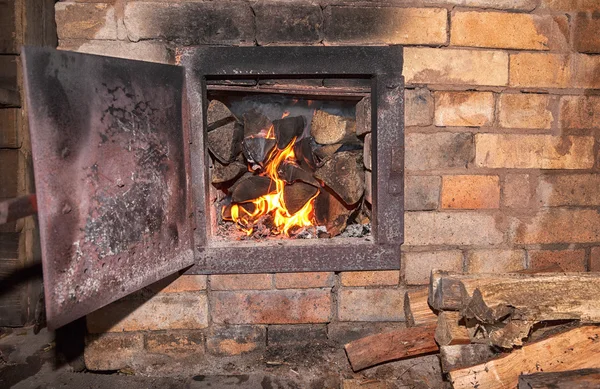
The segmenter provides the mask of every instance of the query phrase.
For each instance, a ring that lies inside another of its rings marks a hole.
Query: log
[[[209,132],[219,127],[227,125],[229,123],[236,121],[236,119],[227,106],[221,102],[217,100],[211,100],[208,106],[207,113],[207,118],[208,132]]]
[[[247,171],[247,167],[245,164],[235,161],[229,164],[225,165],[221,164],[218,160],[215,160],[214,166],[212,171],[211,182],[214,184],[222,184],[227,182],[231,182],[236,179],[240,177]]]
[[[235,160],[236,156],[240,153],[242,147],[243,131],[242,125],[234,121],[221,126],[208,132],[207,139],[208,148],[212,155],[223,164],[227,164]]]
[[[256,164],[264,167],[272,152],[276,144],[275,139],[267,138],[256,136],[250,136],[245,138],[242,143],[242,147],[244,155],[247,161],[252,164]]]
[[[252,176],[238,182],[232,191],[232,201],[238,203],[254,200],[271,193],[276,193],[276,184],[269,177],[259,176]]]
[[[319,193],[314,202],[314,215],[318,226],[326,226],[327,234],[331,237],[335,236],[343,232],[347,225],[348,220],[354,211],[354,209],[347,206],[333,194],[329,192],[327,188],[321,188]]]
[[[296,159],[301,167],[305,170],[313,172],[317,166],[317,160],[314,151],[317,147],[316,143],[312,137],[304,137],[295,143],[294,148],[294,152]]]
[[[286,185],[283,190],[283,202],[290,215],[294,215],[304,207],[308,201],[314,197],[318,193],[318,188],[300,181],[290,185]]]
[[[256,109],[251,109],[243,114],[244,134],[244,138],[252,135],[256,135],[262,132],[266,134],[271,126],[272,126],[272,122],[264,115]]]
[[[460,345],[440,346],[440,357],[442,369],[444,373],[480,364],[488,361],[500,355],[493,348],[486,344],[467,344],[465,345]]]
[[[600,274],[587,273],[501,274],[489,274],[467,275],[433,272],[429,298],[430,305],[436,310],[461,310],[466,308],[477,289],[480,293],[483,300],[488,307],[509,306],[515,311],[510,315],[512,319],[531,321],[558,320],[579,320],[585,323],[595,323],[600,322]]]
[[[460,313],[451,311],[444,311],[439,314],[435,335],[435,339],[439,346],[470,344],[471,342],[467,328],[463,325],[459,324],[461,317]]]
[[[427,325],[401,329],[384,333],[368,336],[349,343],[344,346],[349,360],[353,370],[357,371],[382,363],[405,358],[418,356],[438,351],[438,347],[434,339],[435,325]]]
[[[545,372],[541,373],[536,373],[520,376],[518,389],[581,389],[600,388],[600,369],[582,369],[576,370],[549,373]]]
[[[311,134],[319,144],[333,144],[341,142],[347,135],[356,134],[356,121],[353,119],[331,114],[324,111],[318,110],[315,113],[312,119],[311,126]]]
[[[365,173],[362,158],[362,152],[340,152],[336,153],[315,172],[315,177],[323,182],[330,188],[348,205],[356,204],[361,198],[364,192]]]
[[[437,315],[432,310],[427,301],[429,292],[428,288],[424,288],[418,290],[406,292],[404,298],[404,312],[407,324],[407,326],[412,327],[416,325],[420,325],[432,323],[437,323]]]
[[[282,119],[274,120],[273,122],[274,132],[276,140],[277,148],[281,150],[285,149],[290,143],[302,135],[305,125],[305,120],[303,116],[296,116],[294,117],[287,117]]]
[[[320,187],[319,182],[313,177],[312,173],[305,170],[291,162],[283,161],[278,168],[279,177],[289,184],[299,181],[309,184],[316,187]]]
[[[548,372],[554,372],[590,368],[600,368],[600,328],[596,326],[583,326],[538,342],[528,344],[519,349],[514,350],[509,354],[482,364],[450,371],[449,375],[454,389],[501,389],[517,387],[520,373],[528,374],[541,371]]]

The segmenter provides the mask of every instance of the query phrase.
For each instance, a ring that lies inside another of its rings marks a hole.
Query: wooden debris
[[[348,205],[356,204],[361,198],[364,192],[365,171],[362,165],[362,152],[340,152],[336,153],[315,172],[315,177],[323,182],[330,188]]]
[[[303,116],[291,117],[289,116],[282,119],[274,120],[273,123],[274,132],[276,140],[277,148],[281,150],[285,149],[293,140],[301,136],[304,130],[305,124],[305,120]]]
[[[275,139],[271,139],[263,137],[256,136],[245,137],[242,143],[243,152],[245,157],[249,163],[264,166],[276,144]]]
[[[262,132],[266,133],[272,125],[272,122],[264,115],[256,109],[251,109],[243,114],[244,134],[244,138],[252,135],[256,135]]]
[[[369,336],[349,343],[345,345],[345,349],[352,368],[355,372],[384,362],[427,354],[438,351],[438,347],[434,339],[435,325],[428,325],[396,330],[389,332]]]
[[[236,179],[243,175],[248,169],[245,164],[235,161],[226,165],[221,164],[217,161],[215,161],[212,171],[211,183],[216,184],[220,184],[228,182]]]
[[[254,175],[240,182],[232,189],[232,202],[239,203],[253,200],[265,195],[276,192],[276,184],[268,177]]]
[[[356,134],[359,136],[371,132],[371,125],[372,121],[371,114],[371,101],[370,97],[364,97],[356,106]]]
[[[243,137],[243,129],[240,123],[234,122],[229,122],[229,123],[209,131],[208,133],[207,140],[208,148],[212,155],[222,163],[225,164],[232,162],[241,150],[241,144]]]
[[[519,375],[523,373],[532,373],[541,371],[552,372],[590,368],[600,368],[600,327],[595,326],[580,327],[541,341],[528,344],[519,349],[515,349],[509,354],[485,363],[461,369],[450,371],[449,375],[455,389],[467,388],[472,389],[496,389],[513,388],[518,385]]]
[[[435,339],[439,346],[453,345],[466,344],[470,344],[471,342],[467,328],[459,323],[461,316],[458,312],[448,311],[439,313],[435,335]]]
[[[511,320],[506,325],[501,328],[493,330],[489,332],[489,340],[491,345],[506,349],[510,349],[514,347],[523,345],[523,339],[528,337],[534,322],[518,320]]]
[[[301,181],[308,184],[312,185],[316,187],[320,187],[320,184],[314,177],[311,173],[294,164],[294,163],[284,161],[278,168],[278,173],[281,179],[282,179],[287,183],[291,184],[297,181]]]
[[[600,388],[600,369],[582,369],[576,370],[547,373],[547,372],[524,375],[520,375],[518,389],[583,389]]]
[[[285,186],[283,192],[283,201],[288,212],[293,215],[302,209],[307,202],[317,194],[318,190],[316,187],[299,181],[293,184]]]
[[[480,364],[488,361],[500,355],[490,346],[486,344],[466,344],[464,345],[458,345],[440,346],[440,358],[443,372],[447,373],[452,370],[456,370]]]
[[[311,134],[318,144],[332,144],[339,143],[348,135],[356,132],[356,122],[354,119],[330,114],[324,111],[318,110],[315,113],[312,119],[311,126]]]
[[[416,325],[420,325],[432,323],[437,323],[437,316],[430,307],[427,300],[429,291],[427,287],[422,289],[406,292],[404,298],[404,312],[407,324],[407,326],[412,327]]]

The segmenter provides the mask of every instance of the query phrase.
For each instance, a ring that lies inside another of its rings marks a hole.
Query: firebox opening
[[[368,93],[347,94],[342,96],[301,93],[268,93],[264,91],[218,90],[208,90],[207,125],[207,143],[209,154],[210,201],[213,239],[217,241],[261,241],[291,239],[359,238],[370,242],[372,209],[370,124],[370,109],[366,118],[363,110],[357,108]]]

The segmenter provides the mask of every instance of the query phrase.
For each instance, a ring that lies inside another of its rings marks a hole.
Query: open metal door
[[[23,49],[25,82],[31,136],[42,250],[47,319],[50,330],[63,325],[183,268],[193,264],[191,195],[189,177],[188,126],[184,100],[185,88],[184,71],[181,67],[46,49],[29,47]]]

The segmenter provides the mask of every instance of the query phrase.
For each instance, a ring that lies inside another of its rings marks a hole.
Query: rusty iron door
[[[193,264],[191,195],[189,178],[188,117],[184,107],[185,84],[184,71],[181,67],[31,47],[23,50],[24,69],[41,237],[47,318],[50,330],[59,327],[168,275]]]

